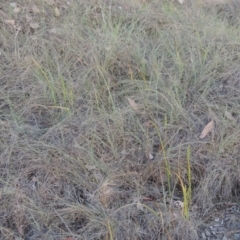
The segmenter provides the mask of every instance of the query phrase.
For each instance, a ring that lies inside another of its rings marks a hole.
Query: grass
[[[180,206],[182,209],[183,216],[187,219],[189,219],[189,213],[191,205],[192,197],[192,188],[191,184],[192,180],[191,175],[191,169],[190,158],[191,158],[190,154],[190,149],[188,146],[187,153],[187,175],[188,177],[187,181],[187,185],[184,184],[182,179],[181,179],[180,175],[177,175],[179,179],[181,185],[183,197],[183,201],[181,205],[180,203]]]
[[[38,1],[30,2],[23,0],[17,2],[21,10],[17,14],[8,2],[0,3],[1,44],[0,59],[0,239],[59,239],[63,240],[82,239],[108,239],[198,239],[200,227],[204,222],[204,213],[222,202],[239,202],[240,191],[239,174],[240,101],[239,16],[229,4],[211,7],[185,3],[181,5],[176,2],[154,0],[149,3],[140,0],[98,1],[62,1],[52,7],[51,1]],[[198,138],[203,128],[212,118],[215,124],[214,130],[203,139]],[[59,7],[61,15],[54,17],[54,7]],[[129,98],[136,103],[137,110],[129,104]],[[183,209],[176,208],[176,199],[183,205]],[[15,20],[13,25],[5,20]],[[197,206],[199,214],[195,216]]]

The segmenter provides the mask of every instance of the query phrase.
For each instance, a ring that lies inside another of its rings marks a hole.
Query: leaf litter
[[[214,128],[214,122],[213,120],[210,122],[204,127],[202,132],[200,136],[201,139],[205,138],[208,134],[212,132]],[[142,105],[137,103],[136,101],[131,98],[127,98],[128,101],[131,108],[135,111],[139,111],[140,110]],[[55,8],[55,4],[54,1],[48,0],[44,1],[51,3],[47,5],[49,5],[53,6],[52,10],[54,10],[54,13],[55,17],[61,16],[60,15],[60,11],[57,7]],[[226,118],[232,121],[236,121],[236,120],[232,115],[231,113],[227,112],[226,111],[225,116]],[[95,172],[96,168],[95,166],[89,164],[85,166],[88,171],[92,171]],[[105,191],[104,199],[103,203],[107,205],[108,199],[107,191]],[[143,206],[139,200],[137,203],[137,208],[141,210],[143,210]],[[103,177],[99,174],[94,177],[100,181],[103,181]],[[35,14],[36,14],[40,12],[41,11],[37,8],[31,11]],[[48,31],[53,34],[57,32],[55,27]],[[153,158],[153,156],[151,152],[148,153],[148,157],[151,161]],[[151,125],[151,121],[149,121],[144,123],[145,126],[148,127]],[[36,23],[32,23],[30,26],[33,28],[37,28],[40,26],[38,25],[33,25]],[[37,182],[37,181],[36,177],[32,178],[33,183]],[[123,150],[122,155],[125,156],[126,154],[126,150]],[[179,205],[183,207],[183,203],[181,201]],[[30,65],[31,63],[31,56],[29,59]],[[16,4],[14,9],[18,8]],[[59,13],[56,13],[56,9],[59,11]],[[24,60],[28,61],[28,58]],[[22,232],[21,228],[19,232]],[[10,21],[8,24],[11,25]],[[109,191],[110,190],[106,188],[106,190],[108,190]],[[11,21],[15,21],[13,20],[8,20]],[[13,22],[14,26],[15,22]],[[168,180],[164,181],[167,182],[167,181]],[[9,18],[4,18],[7,19]],[[71,237],[66,237],[69,238]]]
[[[214,128],[214,122],[212,119],[204,128],[201,133],[200,138],[200,139],[204,139],[211,131],[212,133],[212,131]]]
[[[60,16],[60,12],[58,8],[56,6],[54,9],[54,13],[55,17],[59,17]]]
[[[127,98],[128,101],[133,110],[138,111],[139,110],[139,106],[138,105],[133,99],[129,98]]]

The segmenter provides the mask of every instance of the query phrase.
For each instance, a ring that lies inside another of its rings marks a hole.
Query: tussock
[[[81,1],[61,1],[54,5],[51,1],[35,1],[34,5],[19,0],[17,10],[6,2],[0,4],[1,39],[0,66],[0,239],[88,239],[198,239],[198,232],[204,220],[204,212],[223,202],[239,202],[239,138],[240,134],[239,65],[239,18],[235,11],[225,11],[231,6],[225,5],[214,7],[181,4],[171,1],[99,1],[91,2]],[[215,128],[200,139],[201,132],[212,119]],[[185,216],[182,210],[175,207],[174,201],[188,201]],[[190,193],[191,199],[184,198],[184,189]]]

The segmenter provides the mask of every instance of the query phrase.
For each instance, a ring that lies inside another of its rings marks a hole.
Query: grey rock
[[[207,239],[205,234],[204,233],[203,231],[202,233],[202,239]]]
[[[205,230],[206,237],[207,235],[208,237],[212,235],[211,234],[208,230]]]
[[[240,233],[235,233],[234,236],[234,240],[240,240]]]

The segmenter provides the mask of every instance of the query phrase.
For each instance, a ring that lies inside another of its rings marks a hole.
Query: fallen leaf
[[[55,5],[55,4],[54,0],[45,0],[46,3],[51,6]]]
[[[212,119],[204,128],[202,131],[201,136],[200,134],[200,139],[201,139],[205,138],[208,134],[209,133],[213,130],[214,126],[214,122]]]
[[[107,207],[109,204],[113,195],[114,195],[114,191],[110,184],[107,182],[106,182],[102,184],[101,188],[99,194],[100,192],[99,197],[100,203],[105,207]]]
[[[15,23],[15,21],[13,20],[6,20],[8,19],[4,20],[4,22],[10,25],[14,25]]]
[[[128,101],[130,105],[135,111],[139,110],[139,107],[137,103],[136,105],[136,102],[130,98],[127,98]]]
[[[234,122],[238,121],[232,116],[232,114],[230,112],[226,111],[225,114],[226,118]]]
[[[142,200],[145,201],[155,201],[155,198],[149,197],[142,197]]]
[[[56,6],[54,9],[54,13],[55,17],[59,17],[60,16],[60,12],[58,8]]]
[[[21,10],[21,8],[19,7],[17,7],[13,9],[14,14],[15,13],[19,13]]]
[[[32,8],[33,13],[36,14],[40,13],[40,12],[39,8],[35,5],[33,5]]]

